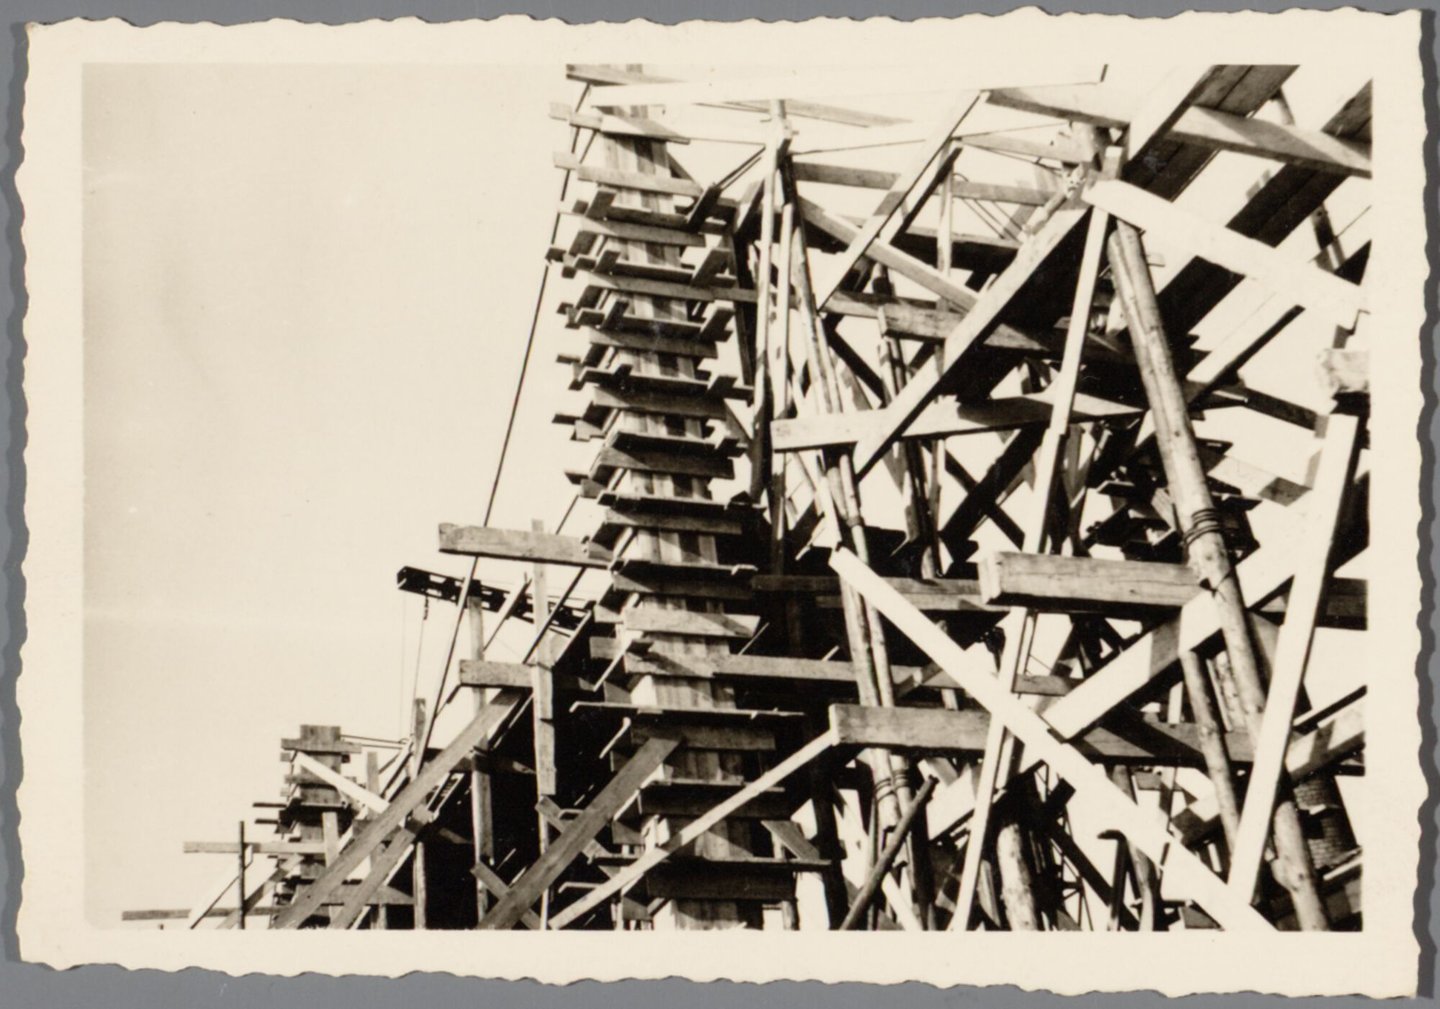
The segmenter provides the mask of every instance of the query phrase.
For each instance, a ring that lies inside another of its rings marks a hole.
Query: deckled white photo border
[[[552,982],[661,978],[1010,984],[1071,994],[1095,990],[1155,989],[1167,995],[1222,991],[1400,996],[1416,989],[1419,951],[1412,922],[1423,796],[1417,667],[1420,645],[1419,497],[1423,295],[1428,268],[1425,252],[1420,12],[1187,13],[1164,20],[1077,14],[1051,16],[1028,8],[1009,15],[922,20],[569,25],[520,17],[433,25],[412,19],[330,26],[278,21],[238,26],[163,24],[139,29],[117,20],[31,27],[18,187],[25,213],[27,468],[26,639],[17,689],[24,763],[18,799],[24,876],[18,926],[22,959],[63,967],[94,962],[172,970],[195,965],[234,973],[399,975],[416,970]],[[1365,815],[1388,825],[1365,854],[1364,933],[1248,935],[1197,931],[1164,934],[854,933],[665,933],[138,931],[92,927],[83,914],[82,708],[83,488],[81,233],[81,71],[87,63],[473,64],[504,53],[503,63],[736,62],[842,65],[848,61],[947,60],[1003,66],[1007,55],[1169,63],[1301,63],[1332,60],[1341,37],[1347,58],[1373,67],[1376,244],[1365,284],[1372,312],[1372,568],[1370,624],[1377,674],[1368,688]]]

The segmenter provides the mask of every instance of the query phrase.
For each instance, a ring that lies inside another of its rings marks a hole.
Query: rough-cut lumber
[[[561,928],[634,883],[653,867],[689,845],[732,813],[781,782],[832,746],[834,737],[828,731],[812,740],[707,812],[684,826],[663,843],[648,849],[633,863],[575,903],[565,908],[551,919],[550,928]]]
[[[1190,106],[1164,131],[1167,139],[1218,150],[1231,151],[1340,174],[1371,177],[1370,145],[1286,124],[1246,117],[1215,109]],[[1141,97],[1109,85],[1088,85],[995,89],[986,98],[992,104],[1107,127],[1127,127]]]
[[[663,609],[647,607],[632,607],[620,614],[620,621],[626,629],[637,632],[691,635],[695,636],[746,639],[753,635],[758,625],[759,617],[685,610]]]
[[[597,107],[610,109],[624,106],[706,104],[866,96],[923,91],[942,91],[950,93],[996,85],[993,71],[975,72],[962,66],[931,70],[908,68],[900,72],[855,74],[849,71],[806,71],[780,75],[650,84],[625,84],[594,90],[590,102]],[[1015,64],[1004,75],[1036,84],[1090,82],[1101,78],[1101,66],[1093,62],[1066,64],[1049,62],[1042,64]],[[959,117],[946,120],[943,134],[947,136],[959,122]]]
[[[940,629],[890,588],[853,555],[844,549],[833,552],[830,565],[909,637],[956,677],[965,689],[1011,732],[1034,758],[1042,761],[1079,791],[1091,796],[1110,823],[1154,860],[1157,866],[1224,926],[1237,931],[1268,931],[1273,926],[1245,901],[1238,901],[1219,878],[1193,854],[1177,845],[1174,838],[1159,821],[1118,790],[1103,770],[1069,745],[1058,740],[1041,717],[997,683],[993,675],[970,668],[960,648]]]
[[[903,439],[923,439],[1008,430],[1045,423],[1049,418],[1051,396],[1043,392],[995,399],[985,403],[967,404],[958,402],[955,397],[941,397],[932,402],[907,426],[899,437]],[[775,421],[772,425],[772,444],[776,451],[799,451],[816,448],[852,445],[867,438],[879,436],[894,425],[893,407],[839,414],[813,415]],[[1140,408],[1081,394],[1077,396],[1073,416],[1076,423],[1138,415]]]
[[[320,907],[322,902],[388,837],[399,829],[413,812],[452,771],[455,765],[475,747],[485,741],[497,730],[524,697],[517,691],[500,691],[454,738],[440,753],[425,763],[420,772],[391,800],[388,807],[371,820],[343,850],[338,858],[288,906],[274,920],[275,928],[298,927]]]
[[[325,851],[325,845],[318,841],[287,841],[253,842],[247,841],[247,847],[253,848],[257,854],[268,855],[322,855]],[[186,853],[217,854],[238,854],[241,848],[238,841],[217,842],[195,841],[185,841],[182,849]]]
[[[1343,328],[1353,328],[1364,303],[1361,287],[1313,265],[1296,259],[1246,235],[1215,223],[1122,181],[1108,180],[1095,183],[1084,191],[1084,200],[1137,227],[1176,242],[1195,255],[1241,275],[1312,310],[1322,313]]]
[[[979,567],[980,598],[987,603],[1072,612],[1129,613],[1179,608],[1200,591],[1194,571],[1185,565],[1013,552],[998,552],[982,556]]]
[[[970,354],[995,328],[1014,297],[1079,223],[1086,213],[1083,208],[1060,208],[1021,248],[1014,260],[980,297],[962,322],[945,341],[941,355],[942,366],[938,371],[929,369],[906,384],[890,405],[885,426],[856,443],[853,455],[857,476],[867,473],[932,399],[943,381],[965,362]]]
[[[459,665],[459,682],[462,686],[488,688],[510,688],[520,690],[529,690],[531,685],[531,668],[525,664],[485,660],[462,660]]]
[[[490,558],[587,567],[608,567],[613,558],[608,550],[572,537],[555,534],[471,526],[460,526],[446,523],[439,526],[439,548],[440,552]]]
[[[679,744],[679,739],[652,736],[586,807],[549,845],[539,859],[523,873],[505,896],[501,897],[480,922],[481,929],[508,929],[518,922],[520,918],[596,836]]]
[[[1349,486],[1359,438],[1359,422],[1352,416],[1332,415],[1328,419],[1305,527],[1305,552],[1298,562],[1271,669],[1255,764],[1250,775],[1232,854],[1229,882],[1236,894],[1248,899],[1253,895],[1269,830],[1276,795],[1281,786],[1295,706],[1298,700],[1329,571],[1329,561],[1346,490]]]
[[[972,754],[982,752],[991,718],[986,711],[906,707],[883,708],[854,705],[832,705],[829,709],[830,724],[839,745],[878,746],[937,753]],[[1203,761],[1194,725],[1168,723],[1154,718],[1139,718],[1113,726],[1092,728],[1072,742],[1077,750],[1097,761],[1107,764],[1201,767]],[[1237,763],[1247,762],[1251,747],[1248,734],[1238,731],[1227,734],[1226,743]]]

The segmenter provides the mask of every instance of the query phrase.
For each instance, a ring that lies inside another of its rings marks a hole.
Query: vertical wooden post
[[[1156,430],[1156,441],[1184,535],[1189,560],[1212,595],[1231,668],[1250,729],[1257,738],[1261,728],[1265,694],[1251,638],[1245,605],[1230,559],[1189,418],[1188,405],[1174,367],[1139,234],[1133,226],[1120,221],[1110,241],[1110,259]],[[1290,894],[1301,929],[1328,929],[1329,925],[1296,806],[1288,793],[1277,802],[1273,822],[1277,880]]]
[[[1021,546],[1025,552],[1040,552],[1046,545],[1049,508],[1056,484],[1061,455],[1068,433],[1109,218],[1097,208],[1091,214],[1059,372],[1052,385],[1054,392],[1050,418],[1042,439],[1036,469],[1033,511]],[[998,719],[991,721],[976,787],[976,804],[970,827],[971,837],[963,864],[956,913],[950,928],[963,931],[969,927],[979,869],[989,831],[990,812],[998,780],[1010,780],[1014,754],[1012,742]],[[1035,628],[1035,615],[1026,608],[1013,609],[1005,624],[1006,639],[998,673],[1000,681],[1008,691],[1025,668]],[[1019,899],[1019,888],[1028,878],[1028,870],[1018,863],[1007,866],[1008,854],[1024,852],[1017,838],[1006,839],[1003,854],[997,841],[996,857],[1001,869],[1002,887],[1013,902]],[[1008,914],[1012,925],[1036,920],[1033,910],[1018,915]],[[1011,820],[1005,829],[1014,834],[1022,829],[1018,820]]]
[[[417,841],[413,846],[412,869],[414,928],[419,931],[426,928],[427,892],[425,845]],[[411,781],[417,778],[424,763],[424,740],[427,729],[426,702],[422,697],[414,700],[414,747],[411,757]]]
[[[1223,833],[1228,845],[1233,845],[1238,823],[1238,806],[1231,763],[1224,742],[1224,729],[1219,717],[1209,681],[1200,658],[1193,651],[1181,652],[1180,659],[1186,695],[1189,702],[1208,776],[1214,791]]]
[[[809,273],[803,232],[797,232],[792,248],[792,272],[805,333],[807,359],[820,413],[834,413],[838,409],[839,392],[825,343]],[[880,623],[877,615],[872,623],[867,604],[843,581],[840,590],[848,643],[861,704],[893,706],[893,680],[887,693],[880,683],[881,672],[873,648],[872,628]],[[863,525],[858,516],[853,463],[847,453],[825,453],[825,472],[835,512],[831,519],[861,557],[869,557]],[[889,825],[898,822],[900,813],[899,798],[894,787],[895,769],[889,751],[867,751],[866,759],[872,769],[880,818]],[[890,676],[887,663],[883,674]]]
[[[493,812],[491,806],[491,785],[489,773],[477,763],[471,773],[470,786],[472,836],[472,856],[476,864],[493,860]],[[470,595],[467,584],[465,604],[467,608],[471,641],[471,655],[474,660],[484,660],[485,653],[484,606],[479,595]],[[476,898],[477,922],[482,918],[489,906],[489,891],[477,877],[475,888]],[[486,703],[486,690],[472,690],[475,713],[482,711]]]
[[[246,848],[245,823],[241,819],[238,826],[238,835],[239,845],[237,885],[238,889],[238,928],[242,930],[246,928]]]

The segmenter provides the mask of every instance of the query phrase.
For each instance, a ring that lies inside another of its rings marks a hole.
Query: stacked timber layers
[[[706,372],[720,345],[733,337],[733,311],[713,300],[710,290],[736,287],[731,205],[673,171],[667,144],[658,136],[602,136],[577,175],[597,185],[583,212],[572,265],[585,274],[583,293],[563,310],[585,338],[584,356],[574,361],[574,386],[590,393],[584,416],[569,418],[577,438],[600,443],[588,472],[575,475],[585,496],[596,498],[606,512],[591,541],[609,548],[615,559],[596,615],[603,632],[591,640],[592,655],[609,663],[627,701],[615,708],[632,719],[621,750],[636,750],[652,732],[685,734],[687,739],[620,817],[617,842],[630,830],[645,848],[663,844],[679,827],[754,777],[776,738],[747,719],[725,717],[734,706],[733,691],[710,676],[717,660],[754,635],[758,623],[749,600],[745,534],[755,528],[749,502],[717,500],[714,483],[734,477],[734,458],[744,450],[727,400],[749,398],[750,390],[732,378]],[[753,814],[728,818],[704,833],[684,855],[648,874],[640,891],[656,909],[656,927],[692,928],[759,927],[764,907],[793,898],[793,864],[773,859]],[[773,809],[771,817],[785,820],[788,811]]]

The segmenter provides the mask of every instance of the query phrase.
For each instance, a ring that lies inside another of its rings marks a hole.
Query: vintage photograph
[[[340,29],[291,26],[316,58],[200,56],[199,35],[110,24],[37,30],[34,59],[92,40],[55,92],[79,118],[65,125],[72,173],[20,176],[37,196],[23,237],[39,280],[27,329],[34,380],[70,381],[70,407],[33,405],[29,465],[62,441],[78,452],[52,486],[75,500],[34,522],[33,611],[62,591],[76,675],[56,702],[26,703],[45,677],[43,613],[23,669],[25,922],[56,961],[43,883],[46,724],[74,726],[72,922],[95,941],[204,964],[248,941],[302,970],[337,970],[329,950],[396,950],[348,971],[439,968],[438,951],[469,951],[469,972],[510,976],[486,950],[550,959],[553,980],[605,976],[681,943],[650,975],[745,977],[743,950],[796,951],[775,976],[1223,991],[1191,963],[1200,948],[1263,951],[1279,932],[1305,943],[1237,975],[1252,989],[1413,991],[1416,949],[1408,918],[1418,854],[1419,458],[1423,237],[1419,94],[1404,90],[1420,22],[1358,15],[1266,25],[1276,45],[1248,60],[1206,43],[1222,14],[1187,27],[1035,15],[1007,28],[933,27],[985,46],[984,59],[905,58],[890,38],[926,26],[832,26],[844,44],[784,57],[805,26],[748,26],[761,42],[747,53],[699,45],[705,25],[598,32],[589,46],[544,46],[583,27],[514,23],[467,56],[359,61]],[[995,964],[845,965],[866,950],[977,951],[1004,948]],[[1130,967],[1063,965],[1017,974],[1039,943],[1066,940]],[[1394,953],[1374,976],[1325,961],[1368,941]],[[1352,24],[1373,50],[1341,60],[1308,39]],[[724,931],[709,962],[674,933]],[[71,294],[48,329],[47,275]],[[426,933],[390,939],[321,940],[317,933]],[[77,239],[70,260],[44,249],[60,233]],[[51,489],[41,472],[27,517]]]

